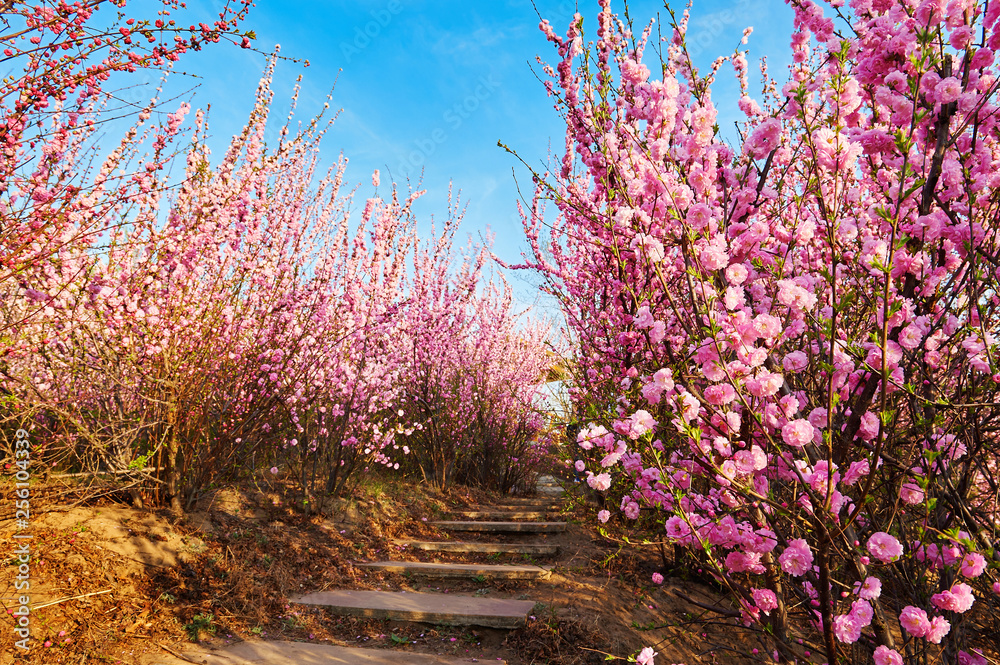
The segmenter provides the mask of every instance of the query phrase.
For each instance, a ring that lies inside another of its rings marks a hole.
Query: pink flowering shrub
[[[182,511],[207,487],[273,468],[297,480],[304,507],[319,510],[326,496],[341,494],[363,473],[381,467],[405,473],[408,459],[422,458],[426,435],[459,446],[463,456],[444,461],[449,481],[476,483],[505,491],[528,487],[543,452],[535,437],[543,427],[534,395],[551,361],[545,345],[548,328],[513,311],[509,288],[481,277],[490,253],[481,247],[458,263],[451,246],[461,216],[451,214],[441,234],[421,243],[411,207],[421,191],[404,197],[393,187],[369,198],[356,217],[344,187],[346,159],[339,159],[325,175],[318,174],[321,141],[329,126],[322,114],[293,132],[291,113],[276,142],[264,141],[271,111],[274,56],[262,77],[250,119],[215,166],[206,147],[207,119],[201,111],[193,113],[193,131],[175,165],[180,181],[174,189],[156,162],[141,171],[141,183],[122,187],[102,215],[123,218],[86,243],[67,242],[53,271],[40,262],[32,267],[49,274],[48,294],[29,289],[5,301],[7,320],[21,320],[18,343],[6,348],[2,387],[11,398],[0,417],[31,425],[49,446],[48,455],[65,468],[116,473],[134,480],[135,497]],[[147,110],[121,146],[122,154],[141,159],[136,134],[146,133],[167,167],[170,144],[186,133],[187,104],[156,125]],[[87,234],[87,217],[73,216],[72,234]],[[112,159],[101,168],[110,172],[124,163]],[[430,383],[442,391],[421,392]]]
[[[220,4],[212,24],[191,25],[189,11],[171,0],[161,0],[136,9],[138,3],[60,2],[47,1],[5,3],[0,49],[7,67],[0,88],[0,191],[3,197],[0,206],[0,286],[5,304],[0,308],[0,331],[10,335],[3,340],[3,354],[32,353],[44,348],[46,336],[35,339],[19,333],[21,323],[70,308],[77,295],[64,287],[86,269],[79,252],[96,246],[101,234],[123,222],[123,210],[161,196],[160,180],[172,154],[170,147],[187,109],[166,106],[157,99],[158,92],[135,110],[118,105],[109,82],[143,71],[158,71],[213,42],[226,41],[250,47],[249,33],[240,28],[250,8],[250,1],[237,0]],[[103,110],[106,117],[136,115],[136,125],[106,156],[95,148]],[[164,123],[151,118],[154,112],[164,113]]]
[[[792,65],[786,81],[767,81],[759,97],[751,94],[746,54],[738,50],[698,73],[685,49],[686,13],[650,55],[650,28],[638,35],[612,12],[610,0],[601,0],[595,41],[585,47],[579,15],[562,37],[544,20],[541,27],[560,55],[545,84],[566,121],[566,150],[550,173],[536,173],[536,197],[523,222],[533,253],[523,268],[536,269],[559,300],[577,342],[579,373],[572,395],[590,421],[578,444],[592,488],[623,487],[622,513],[657,511],[667,537],[729,589],[742,620],[755,631],[763,624],[780,661],[804,660],[800,638],[822,643],[827,663],[850,658],[849,643],[880,663],[902,663],[902,652],[932,660],[996,640],[967,617],[972,607],[996,602],[987,585],[997,514],[998,326],[1000,319],[997,206],[1000,198],[996,49],[1000,48],[1000,7],[972,1],[957,3],[852,0],[849,6],[793,0]],[[743,119],[733,143],[718,135],[719,112],[711,91],[725,64],[734,69]],[[761,614],[756,597],[750,588],[773,592],[776,606]]]
[[[509,286],[485,282],[481,273],[489,258],[487,247],[469,248],[458,270],[453,270],[451,247],[456,226],[452,224],[414,253],[413,281],[401,323],[400,412],[412,424],[401,439],[410,452],[405,464],[435,486],[445,487],[455,482],[505,492],[531,490],[539,463],[547,451],[541,436],[545,425],[536,394],[552,361],[545,348],[548,328],[514,313]]]

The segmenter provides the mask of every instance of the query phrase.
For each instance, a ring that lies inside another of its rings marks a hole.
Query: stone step
[[[205,665],[458,665],[468,663],[468,659],[455,659],[429,654],[424,654],[387,649],[366,649],[300,642],[241,642],[212,653],[198,652],[186,652],[182,654],[187,662]],[[150,665],[172,665],[185,662],[178,659],[166,657],[158,657],[144,661]],[[496,661],[504,665],[506,661]]]
[[[549,497],[537,496],[535,497],[505,497],[503,500],[503,505],[508,506],[515,506],[521,509],[550,510],[556,510],[561,509],[563,503]]]
[[[357,590],[342,590],[311,593],[289,599],[290,603],[321,606],[337,615],[392,620],[422,622],[443,625],[470,625],[495,628],[512,629],[525,625],[528,613],[534,608],[534,601],[475,597],[452,594],[443,594],[371,591]]]
[[[560,548],[556,545],[538,544],[469,542],[451,541],[426,541],[394,540],[394,544],[427,551],[462,553],[499,553],[541,555],[557,555]]]
[[[529,511],[549,513],[559,512],[564,508],[561,503],[546,501],[534,504],[530,503],[518,504],[506,504],[494,505],[483,508],[484,511]]]
[[[459,517],[470,520],[544,520],[548,514],[547,512],[516,510],[505,511],[495,510],[488,511],[460,511],[451,513],[454,517]]]
[[[564,522],[519,522],[497,521],[435,521],[427,523],[441,529],[451,531],[463,531],[501,533],[556,533],[566,531],[568,525]]]
[[[355,567],[360,567],[401,574],[408,574],[440,578],[469,578],[482,577],[495,579],[518,580],[531,580],[544,579],[551,576],[551,572],[537,566],[472,564],[430,563],[403,561],[381,561],[383,562],[355,563]]]

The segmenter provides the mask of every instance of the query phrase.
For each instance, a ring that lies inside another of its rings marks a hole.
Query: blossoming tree
[[[561,57],[546,84],[567,125],[565,153],[552,174],[536,174],[536,198],[523,220],[534,253],[525,266],[542,272],[579,340],[578,359],[583,375],[573,394],[594,421],[580,433],[581,462],[592,487],[605,491],[617,477],[626,485],[620,509],[632,519],[644,511],[658,514],[667,539],[687,549],[730,592],[732,606],[715,608],[757,636],[769,656],[784,663],[803,658],[803,650],[821,650],[830,664],[850,660],[856,648],[878,662],[985,662],[982,649],[997,647],[984,605],[996,609],[994,544],[996,536],[998,349],[998,140],[995,54],[1000,45],[1000,7],[967,0],[851,0],[850,5],[794,0],[793,60],[786,83],[776,82],[762,66],[765,84],[758,98],[751,94],[745,52],[718,59],[706,74],[695,69],[685,47],[686,12],[660,45],[633,31],[601,0],[595,43],[585,46],[579,14],[562,37],[545,21],[541,26]],[[728,61],[739,83],[742,121],[734,143],[722,140],[711,86]]]

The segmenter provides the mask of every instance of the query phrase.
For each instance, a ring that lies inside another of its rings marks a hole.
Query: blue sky
[[[276,73],[275,118],[283,121],[293,81],[299,73],[304,75],[299,117],[308,120],[319,108],[336,80],[332,106],[343,111],[325,142],[325,154],[331,161],[342,151],[349,158],[348,180],[359,185],[358,198],[371,194],[370,175],[378,167],[387,183],[388,170],[397,181],[422,177],[427,194],[416,208],[423,221],[446,214],[449,182],[468,205],[463,232],[479,238],[489,227],[496,235],[495,252],[507,261],[517,262],[525,248],[517,215],[518,186],[530,196],[530,174],[512,157],[496,146],[499,139],[514,149],[529,163],[542,169],[550,147],[558,152],[563,142],[563,126],[534,71],[536,54],[553,63],[557,54],[538,29],[539,18],[530,0],[465,1],[393,0],[258,0],[245,25],[257,33],[256,46],[265,52],[280,43],[283,55],[310,60],[310,68],[281,62]],[[784,79],[792,14],[781,0],[695,0],[688,38],[697,64],[705,68],[716,56],[732,53],[747,25],[755,28],[750,42],[751,60],[767,54],[772,75]],[[199,76],[194,106],[211,105],[210,121],[217,157],[245,121],[265,59],[259,54],[220,44],[185,58],[179,68]],[[578,4],[573,0],[535,0],[538,11],[563,33]],[[724,131],[735,119],[736,88],[726,67],[714,96],[721,108]],[[631,1],[629,10],[638,24],[663,12],[663,2]],[[596,0],[580,0],[587,41],[594,36],[598,6]],[[511,276],[518,300],[526,306],[536,301],[531,278]],[[222,6],[221,0],[190,0],[189,7],[208,18]]]

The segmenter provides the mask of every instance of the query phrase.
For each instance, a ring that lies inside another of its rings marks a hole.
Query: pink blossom
[[[875,665],[903,665],[903,661],[902,657],[898,652],[883,645],[880,645],[875,649],[874,656]]]
[[[637,665],[653,665],[656,653],[652,647],[644,647],[636,657],[636,661]]]
[[[811,423],[805,419],[796,419],[788,422],[782,428],[782,437],[785,443],[791,446],[797,447],[801,447],[811,442],[815,431]]]
[[[852,462],[848,470],[844,475],[843,479],[843,483],[848,486],[855,484],[859,480],[870,473],[870,466],[868,460],[860,460],[862,461]]]
[[[708,246],[701,250],[699,259],[703,268],[710,271],[722,269],[728,265],[729,258],[726,252],[719,248],[714,246]]]
[[[602,510],[598,512],[598,520],[602,523],[607,523],[610,518],[610,512],[607,510]]]
[[[961,83],[957,78],[952,76],[944,79],[940,81],[935,88],[935,92],[937,96],[937,101],[944,104],[954,101],[962,94],[962,88]]]
[[[662,243],[653,236],[644,234],[638,234],[634,239],[630,247],[641,255],[646,257],[652,263],[658,263],[662,261],[665,255]]]
[[[908,482],[902,485],[900,489],[900,498],[906,503],[912,505],[918,504],[922,502],[924,498],[924,492],[916,483]]]
[[[602,473],[594,476],[591,472],[588,472],[587,482],[590,487],[598,491],[604,491],[610,488],[611,482],[610,474],[606,473]]]
[[[813,560],[813,555],[807,542],[803,539],[793,539],[779,557],[779,562],[783,570],[793,576],[802,576],[811,568]]]
[[[808,311],[812,309],[816,302],[816,296],[790,279],[778,280],[778,301],[794,310]]]
[[[725,384],[714,384],[705,389],[704,394],[705,399],[708,403],[716,405],[723,405],[732,402],[736,397],[736,392],[732,385],[724,383]]]
[[[833,625],[834,636],[841,642],[846,644],[850,644],[856,642],[860,638],[863,626],[852,614],[834,616]]]
[[[866,600],[860,599],[852,602],[852,608],[850,612],[863,627],[869,625],[874,615],[871,604]]]
[[[911,350],[915,349],[920,346],[924,334],[916,324],[909,324],[900,334],[898,342],[900,346],[906,349]]]
[[[863,599],[870,600],[875,600],[880,596],[881,590],[881,582],[878,578],[872,577],[868,577],[862,582],[856,582],[854,586],[854,593]]]
[[[633,318],[633,322],[636,327],[645,329],[653,325],[654,321],[654,318],[648,306],[643,306],[638,309],[636,314]]]
[[[783,368],[789,372],[795,372],[800,371],[806,368],[808,364],[808,358],[805,353],[798,351],[794,351],[785,355],[782,364]]]
[[[980,653],[975,651],[971,652],[967,652],[961,649],[958,653],[958,661],[959,665],[987,665],[988,662],[984,656]]]
[[[654,572],[651,579],[654,584],[661,585],[664,581],[663,575],[658,572]]]
[[[628,437],[634,440],[637,439],[649,431],[656,426],[657,422],[646,410],[637,410],[629,419],[629,425]]]
[[[768,616],[771,611],[778,607],[777,597],[774,592],[768,589],[753,589],[752,596],[757,607]]]
[[[665,529],[668,537],[675,539],[680,539],[688,536],[691,532],[690,526],[679,516],[675,515],[667,519],[665,525]]]
[[[889,563],[896,560],[903,552],[902,546],[896,538],[885,532],[877,532],[870,537],[867,543],[867,549],[875,558],[884,563]]]
[[[975,551],[966,555],[962,560],[960,570],[961,574],[967,578],[974,578],[979,576],[985,571],[987,563],[984,557]]]
[[[756,159],[764,158],[769,153],[777,147],[780,139],[781,131],[781,126],[780,121],[774,118],[769,118],[760,123],[746,143],[747,149],[751,156]]]
[[[943,616],[936,616],[931,619],[929,630],[926,635],[926,639],[931,642],[936,644],[940,644],[942,639],[950,632],[951,624]]]
[[[649,331],[649,335],[650,341],[654,344],[658,344],[662,342],[666,335],[666,325],[661,321],[654,321]]]
[[[959,583],[952,586],[949,590],[935,594],[931,598],[931,602],[938,608],[942,610],[963,613],[969,610],[975,602],[975,598],[971,587],[963,583]]]
[[[916,637],[923,637],[929,633],[931,629],[931,624],[925,611],[919,608],[911,606],[906,606],[900,614],[899,620],[902,627],[910,634]]]
[[[727,280],[730,284],[738,286],[744,283],[749,275],[747,268],[743,264],[733,263],[726,268],[725,275]]]

